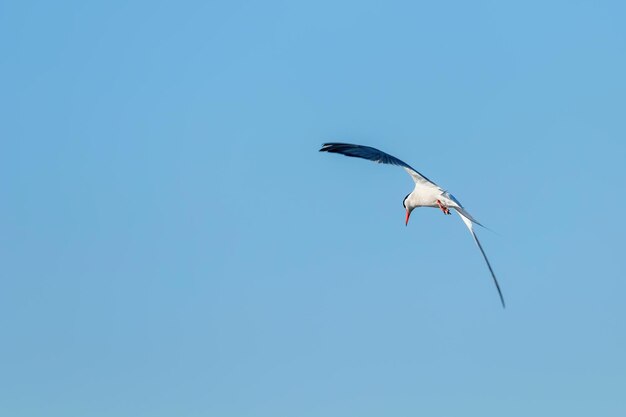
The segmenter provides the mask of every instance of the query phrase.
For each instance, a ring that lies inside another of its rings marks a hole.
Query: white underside
[[[448,198],[445,191],[437,187],[427,186],[420,184],[416,184],[415,188],[411,194],[407,197],[407,204],[408,208],[425,207],[439,207],[437,202],[439,201],[444,205],[450,207],[456,207],[457,205],[454,201]]]

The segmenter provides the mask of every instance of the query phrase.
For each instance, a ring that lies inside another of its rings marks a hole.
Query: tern
[[[438,208],[446,215],[451,215],[450,208],[454,209],[468,228],[476,244],[480,250],[490,272],[499,295],[502,306],[505,307],[505,302],[498,281],[490,263],[474,230],[473,224],[485,227],[471,216],[458,200],[451,194],[426,177],[406,163],[391,155],[372,147],[345,143],[324,143],[319,152],[336,153],[351,157],[362,158],[379,163],[399,166],[405,169],[415,182],[415,189],[404,198],[403,205],[406,211],[405,225],[408,226],[409,218],[413,210],[418,207],[429,207]]]

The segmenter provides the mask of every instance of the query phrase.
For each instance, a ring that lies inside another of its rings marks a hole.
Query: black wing
[[[423,175],[406,163],[393,156],[372,147],[360,145],[343,143],[324,143],[319,151],[322,152],[337,153],[352,157],[356,157],[370,160],[378,163],[394,165],[402,167],[412,176],[415,182],[424,183],[429,183],[439,188],[435,183]]]

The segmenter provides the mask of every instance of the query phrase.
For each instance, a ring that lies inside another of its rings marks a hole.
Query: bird
[[[412,178],[415,184],[414,190],[403,199],[403,206],[406,211],[405,225],[408,226],[409,219],[413,210],[418,207],[431,207],[440,209],[446,215],[451,215],[451,208],[458,214],[469,230],[485,261],[493,279],[503,308],[507,307],[502,292],[494,271],[474,230],[473,224],[485,227],[472,216],[452,194],[442,188],[434,182],[406,163],[391,155],[372,147],[355,144],[333,142],[324,143],[319,151],[324,152],[340,154],[350,157],[366,159],[374,162],[402,167]]]

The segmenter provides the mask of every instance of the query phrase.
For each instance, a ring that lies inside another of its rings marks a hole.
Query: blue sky
[[[0,414],[15,416],[414,416],[626,416],[625,242],[626,122],[626,6],[618,1],[432,2],[70,2],[0,2],[0,271]],[[478,230],[501,284],[508,306],[503,311],[483,260],[460,219],[429,209],[416,210],[405,228],[402,201],[413,185],[403,170],[316,152],[325,140],[373,145],[401,158],[456,195],[474,216],[494,231]]]

